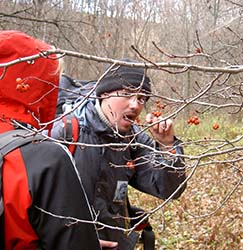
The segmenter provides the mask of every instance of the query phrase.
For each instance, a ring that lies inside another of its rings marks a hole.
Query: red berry
[[[188,124],[192,124],[197,125],[200,123],[199,120],[200,119],[196,116],[192,116],[194,117],[190,117],[187,122]]]
[[[162,116],[160,115],[163,114],[159,111],[153,111],[152,114],[156,117]]]
[[[218,125],[217,123],[213,125],[213,129],[216,130],[219,128],[219,123]]]
[[[22,84],[23,83],[23,79],[19,77],[20,78],[16,78],[16,83],[18,84]]]
[[[135,169],[134,162],[135,161],[128,161],[126,164],[126,165],[128,168]]]
[[[24,82],[17,84],[16,89],[17,91],[21,93],[24,92],[28,91],[30,88],[29,84],[23,83]]]
[[[138,116],[135,120],[137,124],[137,125],[141,125],[141,121],[139,117]]]
[[[22,84],[17,84],[16,89],[17,91],[21,92],[22,88]]]

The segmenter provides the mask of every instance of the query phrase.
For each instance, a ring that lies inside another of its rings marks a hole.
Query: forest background
[[[65,50],[65,73],[77,79],[88,80],[97,79],[103,72],[107,62],[119,62],[123,58],[132,58],[146,66],[152,81],[154,95],[150,100],[146,108],[147,112],[159,111],[164,119],[174,118],[176,134],[183,140],[188,179],[188,187],[178,201],[162,201],[134,190],[129,190],[132,203],[151,213],[150,220],[156,233],[156,249],[243,249],[243,192],[242,188],[243,138],[242,118],[243,90],[243,0],[77,0],[0,0],[0,30],[13,29],[23,31],[54,45],[58,49]]]

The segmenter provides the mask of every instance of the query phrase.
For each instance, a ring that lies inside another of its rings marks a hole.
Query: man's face
[[[135,120],[141,112],[145,104],[146,100],[146,95],[140,92],[133,92],[125,90],[118,90],[120,91],[115,91],[104,94],[100,97],[104,98],[101,103],[101,108],[104,114],[108,119],[114,128],[120,132],[128,132]]]

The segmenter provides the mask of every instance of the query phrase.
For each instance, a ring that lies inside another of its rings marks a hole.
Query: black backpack
[[[62,131],[60,135],[65,141],[74,143],[77,142],[79,134],[79,125],[80,123],[71,110],[74,106],[74,105],[77,100],[81,101],[94,87],[97,81],[78,80],[71,77],[65,74],[62,74],[59,84],[59,88],[57,104],[56,111],[56,118],[63,114],[67,113],[62,119],[63,124]],[[65,146],[67,146],[73,155],[76,147],[76,144],[69,144]],[[95,96],[94,92],[91,96]],[[86,119],[83,119],[84,124]],[[87,103],[85,102],[82,104],[84,105]]]
[[[68,111],[69,108],[71,108],[77,99],[81,99],[85,97],[87,93],[91,91],[94,86],[96,82],[97,81],[77,80],[65,74],[62,74],[60,79],[58,97],[56,111],[56,116],[58,116]]]
[[[31,136],[28,131],[24,129],[15,129],[17,130],[13,130],[0,134],[0,249],[4,249],[4,244],[3,223],[3,219],[4,221],[3,214],[4,210],[2,192],[2,168],[4,160],[5,155],[17,148],[34,141],[39,141],[45,138],[40,134],[36,135],[31,134]]]

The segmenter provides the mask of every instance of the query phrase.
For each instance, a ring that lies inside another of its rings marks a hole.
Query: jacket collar
[[[112,128],[112,124],[110,122],[104,114],[102,110],[100,105],[100,101],[97,99],[96,98],[95,108],[97,112],[99,117],[108,127]]]

